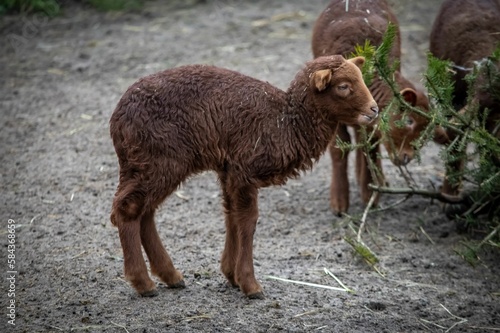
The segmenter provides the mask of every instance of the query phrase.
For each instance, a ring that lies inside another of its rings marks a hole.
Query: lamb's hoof
[[[471,197],[471,196],[465,193],[461,195],[463,199],[462,200],[462,201],[457,203],[445,204],[444,209],[446,217],[451,220],[458,218],[464,217],[464,214],[467,213],[471,206],[472,206],[474,202]]]
[[[468,206],[463,204],[446,204],[444,207],[444,212],[448,219],[452,220],[456,218],[456,217],[460,217],[468,210]]]
[[[330,205],[331,210],[335,216],[339,217],[343,217],[343,216],[348,210],[348,205],[344,203],[345,204],[343,204],[339,202],[331,200]]]
[[[265,296],[263,292],[261,291],[259,292],[253,293],[246,296],[250,299],[258,299],[262,300],[265,299]]]
[[[233,280],[235,279],[229,279],[228,277],[226,284],[232,288],[239,288],[239,285]]]
[[[347,209],[340,209],[332,208],[332,211],[333,215],[339,218],[345,217],[344,216],[347,211]]]
[[[180,281],[174,284],[170,285],[168,285],[168,288],[184,288],[186,287],[185,282],[184,280],[180,280]]]
[[[153,289],[151,290],[145,291],[140,293],[140,296],[143,297],[154,297],[158,295],[158,293],[157,289]]]

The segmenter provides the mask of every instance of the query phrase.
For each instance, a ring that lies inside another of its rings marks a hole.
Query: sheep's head
[[[418,113],[408,110],[403,106],[394,110],[387,110],[391,112],[389,120],[389,131],[385,135],[384,144],[391,160],[396,165],[405,165],[413,159],[415,154],[414,142],[418,139],[429,123],[428,119]],[[429,111],[429,102],[426,96],[422,92],[412,88],[406,88],[400,91],[400,93],[403,99],[412,106],[421,110],[426,113]],[[437,127],[435,131],[435,137],[439,136],[443,128]]]
[[[373,121],[378,115],[378,107],[364,81],[360,70],[365,61],[363,57],[358,57],[346,60],[341,55],[320,57],[313,61],[314,68],[310,76],[310,86],[313,91],[314,106],[318,109],[326,111],[326,115],[331,121],[340,122],[350,125],[364,125]]]

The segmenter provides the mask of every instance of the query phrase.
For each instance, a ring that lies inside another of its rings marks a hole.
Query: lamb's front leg
[[[227,189],[227,175],[222,172],[219,176],[219,180],[221,184],[224,210],[225,216],[226,236],[224,248],[221,259],[221,270],[231,285],[238,288],[238,285],[235,280],[235,275],[236,261],[238,256],[239,246],[237,236],[237,229],[232,216],[232,201]]]
[[[238,286],[249,298],[263,298],[262,286],[255,280],[253,261],[253,237],[255,230],[258,217],[258,211],[257,202],[258,190],[254,186],[246,185],[241,185],[236,182],[228,181],[221,174],[220,178],[223,191],[224,206],[226,210],[226,240],[221,262],[221,269],[230,283],[234,286]]]
[[[372,142],[373,149],[369,151],[368,158],[362,149],[357,149],[356,162],[356,173],[358,184],[360,188],[362,203],[367,204],[369,202],[373,192],[368,185],[371,184],[378,186],[385,186],[385,179],[382,168],[382,164],[380,156],[380,145]],[[377,194],[372,206],[377,206],[381,195]],[[359,143],[361,139],[361,134],[357,131],[356,140]],[[375,165],[376,169],[372,171],[376,174],[372,174],[369,164]]]
[[[350,143],[351,141],[350,135],[347,130],[347,126],[343,124],[339,124],[334,138],[329,146],[329,150],[332,162],[332,177],[330,189],[330,204],[333,211],[339,216],[348,211],[349,205],[349,190],[348,167],[348,151],[343,152],[336,144],[336,138],[339,137],[344,143]]]
[[[263,299],[264,296],[262,288],[255,278],[253,260],[253,239],[258,218],[258,190],[253,186],[248,185],[234,188],[232,192],[232,199],[234,200],[233,219],[232,223],[235,225],[237,242],[239,246],[235,269],[235,280],[244,294],[250,298],[256,298]]]

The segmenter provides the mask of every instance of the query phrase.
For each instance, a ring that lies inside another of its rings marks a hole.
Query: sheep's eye
[[[338,86],[338,88],[340,91],[344,91],[348,89],[349,89],[349,85],[347,84],[342,84]]]
[[[407,117],[405,120],[407,126],[412,126],[414,124],[414,120],[411,118]]]

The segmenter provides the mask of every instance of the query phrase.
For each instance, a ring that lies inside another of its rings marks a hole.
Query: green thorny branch
[[[451,62],[438,59],[428,54],[428,67],[424,77],[424,84],[429,92],[430,108],[428,113],[407,103],[401,95],[393,74],[399,65],[396,61],[391,64],[389,55],[397,32],[396,26],[389,24],[381,45],[375,49],[367,40],[363,46],[357,46],[352,56],[364,56],[366,60],[363,69],[363,76],[367,85],[370,85],[376,74],[391,90],[394,97],[385,110],[381,112],[381,117],[373,132],[369,133],[362,129],[365,141],[354,144],[343,142],[337,137],[337,145],[344,151],[362,148],[367,155],[372,154],[376,145],[381,143],[383,135],[375,140],[374,132],[378,130],[383,134],[389,131],[390,112],[400,106],[407,112],[413,112],[429,120],[428,126],[422,131],[421,136],[412,143],[416,150],[417,160],[419,160],[419,151],[431,138],[437,125],[454,134],[449,143],[441,148],[440,157],[445,165],[465,159],[467,154],[468,162],[475,161],[471,168],[466,166],[456,174],[450,174],[451,181],[463,179],[475,185],[473,192],[457,196],[445,195],[436,190],[432,191],[417,188],[408,170],[401,167],[399,169],[409,188],[390,188],[381,183],[381,171],[371,159],[367,158],[372,177],[376,183],[369,186],[375,192],[407,195],[405,200],[414,195],[418,195],[438,200],[450,205],[467,204],[462,216],[471,225],[481,211],[488,210],[490,218],[487,227],[494,231],[478,246],[467,248],[477,250],[485,244],[499,246],[499,242],[493,240],[494,236],[499,237],[498,229],[500,214],[500,144],[496,132],[500,131],[500,124],[492,131],[485,130],[485,122],[489,109],[479,113],[479,107],[473,98],[477,78],[480,72],[486,73],[486,87],[491,95],[500,101],[500,74],[496,65],[500,59],[500,45],[495,49],[492,56],[478,63],[466,77],[469,88],[467,110],[457,111],[453,104],[454,85],[453,80],[454,66]],[[475,151],[471,153],[466,149],[469,144],[475,145]],[[364,217],[368,211],[372,208],[367,207]],[[358,239],[360,234],[362,230],[358,230]]]

